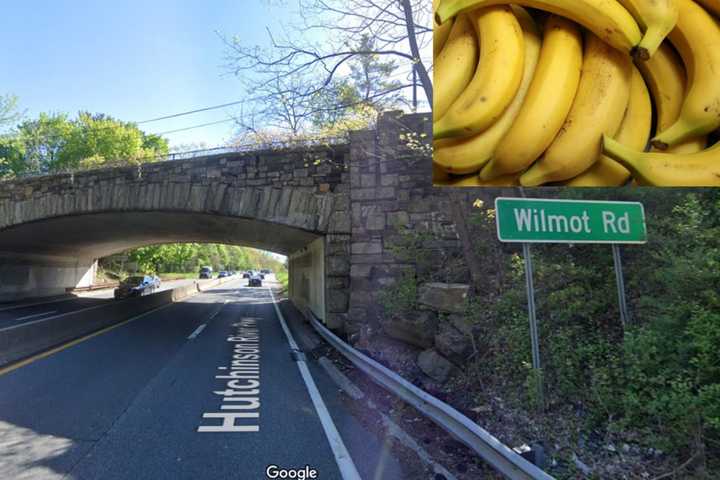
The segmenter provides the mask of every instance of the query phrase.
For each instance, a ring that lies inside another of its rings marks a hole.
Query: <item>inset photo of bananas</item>
[[[720,179],[720,0],[434,0],[433,184],[437,186],[526,186],[616,187],[625,186],[692,187],[719,187]]]

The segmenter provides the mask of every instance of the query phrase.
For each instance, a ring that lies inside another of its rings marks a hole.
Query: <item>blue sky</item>
[[[11,93],[19,97],[20,105],[31,118],[42,112],[68,112],[73,114],[80,110],[105,113],[127,121],[140,121],[160,116],[238,100],[241,96],[239,82],[223,68],[226,51],[216,31],[232,36],[237,35],[250,45],[267,44],[266,28],[278,30],[283,13],[279,7],[270,7],[262,0],[55,0],[11,0],[3,2],[0,38],[3,52],[0,58],[0,94]],[[232,122],[221,125],[166,136],[173,145],[204,141],[211,146],[219,145],[233,134]],[[144,125],[142,129],[155,133],[226,119],[234,110],[230,108]]]

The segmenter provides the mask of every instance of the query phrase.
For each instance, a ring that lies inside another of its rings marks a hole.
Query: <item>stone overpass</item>
[[[96,259],[128,249],[149,244],[181,242],[211,242],[257,247],[290,256],[290,297],[302,308],[311,309],[331,327],[356,332],[377,313],[378,292],[410,268],[390,253],[391,239],[404,230],[432,230],[438,238],[451,244],[458,240],[448,216],[447,196],[432,189],[430,147],[431,122],[429,115],[402,115],[394,111],[380,116],[376,130],[353,132],[347,144],[238,153],[24,179],[0,183],[0,301],[31,295],[49,295],[91,282]]]

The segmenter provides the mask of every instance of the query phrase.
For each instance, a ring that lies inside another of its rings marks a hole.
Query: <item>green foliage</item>
[[[287,290],[288,288],[289,283],[288,274],[287,270],[282,269],[284,270],[275,270],[275,274],[276,278],[281,285],[282,285],[284,290]]]
[[[168,143],[160,137],[143,133],[134,124],[122,122],[102,114],[92,115],[82,111],[75,120],[64,114],[40,114],[37,119],[25,121],[18,125],[13,133],[0,138],[0,174],[5,170],[7,174],[45,173],[69,169],[91,168],[106,165],[124,165],[150,161],[168,153]]]
[[[641,200],[646,207],[649,237],[647,245],[623,247],[622,252],[631,318],[625,333],[621,327],[610,248],[601,246],[532,245],[544,381],[550,408],[569,404],[580,405],[592,427],[628,429],[643,433],[646,442],[685,458],[701,444],[720,446],[720,252],[720,193],[716,190],[691,191],[685,190],[649,189],[635,192],[613,191],[611,199]],[[488,263],[488,272],[499,269],[505,272],[493,291],[484,292],[476,299],[490,335],[485,346],[490,353],[483,361],[492,371],[503,374],[503,383],[514,384],[526,401],[534,402],[528,319],[522,258],[516,251],[504,256],[499,268],[496,259]],[[607,191],[575,191],[562,193],[573,198],[608,199]],[[484,209],[475,212],[474,232],[482,232],[489,212]]]
[[[0,95],[0,129],[13,124],[21,118],[23,114],[18,111],[18,98],[13,95]]]
[[[128,260],[137,265],[137,270],[144,273],[196,273],[203,266],[212,266],[215,271],[226,270],[233,270],[237,271],[268,268],[276,272],[284,271],[284,265],[278,260],[266,252],[245,247],[214,244],[192,244],[173,244],[155,245],[137,248],[126,253]]]
[[[417,281],[414,275],[407,273],[393,285],[380,292],[380,302],[388,316],[392,316],[413,311],[417,305]]]
[[[138,270],[144,273],[189,272],[187,273],[197,272],[201,266],[212,266],[215,271],[224,270],[233,270],[240,271],[244,270],[268,268],[274,271],[280,271],[285,268],[280,261],[265,252],[249,248],[229,245],[209,244],[196,244],[170,244],[141,247],[127,252],[128,260],[138,265]]]

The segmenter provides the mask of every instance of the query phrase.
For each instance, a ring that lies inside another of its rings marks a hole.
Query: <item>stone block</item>
[[[437,316],[434,312],[426,311],[413,311],[408,313],[398,314],[389,318],[380,319],[383,330],[387,336],[421,348],[431,348],[434,344],[434,340],[438,325],[438,320]]]
[[[358,242],[352,243],[351,250],[351,254],[377,254],[382,253],[382,241],[373,241],[371,242]]]
[[[457,365],[462,365],[473,351],[471,337],[468,335],[464,334],[448,323],[441,322],[439,326],[438,332],[435,337],[435,349],[449,360]]]
[[[427,283],[420,286],[418,294],[418,302],[422,305],[438,312],[451,313],[461,313],[465,310],[469,289],[469,285],[463,284]]]
[[[441,383],[445,383],[453,373],[454,369],[453,364],[435,350],[433,348],[420,353],[418,357],[418,366],[424,373],[434,380]]]

